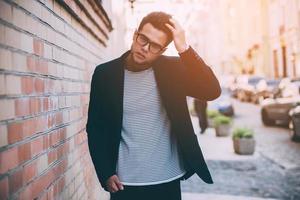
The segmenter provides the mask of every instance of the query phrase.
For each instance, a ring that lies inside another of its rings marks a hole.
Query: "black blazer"
[[[165,108],[171,124],[171,134],[177,136],[178,146],[183,156],[185,170],[188,171],[182,179],[186,179],[195,173],[206,183],[213,183],[212,179],[204,159],[195,134],[192,125],[185,96],[189,96],[204,100],[212,100],[216,98],[220,95],[221,91],[219,83],[211,69],[207,66],[194,50],[190,47],[188,50],[180,54],[180,57],[160,56],[152,65],[162,102]],[[116,165],[118,157],[119,145],[121,137],[123,110],[124,67],[124,62],[129,52],[125,52],[121,57],[100,65],[96,67],[92,78],[89,107],[88,112],[88,119],[86,128],[88,139],[89,151],[99,180],[103,188],[107,191],[106,182],[108,178],[116,173]]]

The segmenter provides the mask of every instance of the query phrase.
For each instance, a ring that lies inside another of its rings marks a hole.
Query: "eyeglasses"
[[[148,49],[151,53],[156,54],[160,52],[165,48],[160,45],[156,43],[150,41],[149,38],[144,35],[140,33],[137,33],[136,42],[141,45],[144,46],[148,44],[149,44]]]

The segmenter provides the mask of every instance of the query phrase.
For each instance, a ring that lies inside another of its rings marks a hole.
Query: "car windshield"
[[[248,84],[252,85],[256,85],[259,81],[263,79],[262,77],[250,77],[248,80]]]

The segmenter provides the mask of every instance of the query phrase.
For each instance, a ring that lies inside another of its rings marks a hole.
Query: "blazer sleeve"
[[[181,60],[184,66],[180,74],[183,78],[183,82],[187,96],[190,96],[202,100],[207,100],[205,101],[213,100],[220,96],[221,90],[219,83],[215,75],[211,69],[201,58],[194,50],[191,46],[187,50],[179,54]]]
[[[99,81],[100,77],[99,77],[96,69],[93,75],[91,83],[90,100],[89,99],[88,117],[86,127],[87,136],[88,140],[88,145],[92,161],[94,165],[97,176],[104,190],[108,191],[106,187],[106,182],[109,177],[115,174],[115,171],[112,164],[111,157],[109,154],[110,150],[110,145],[108,131],[107,131],[103,117],[100,116],[101,110],[101,94],[101,88],[99,85]]]

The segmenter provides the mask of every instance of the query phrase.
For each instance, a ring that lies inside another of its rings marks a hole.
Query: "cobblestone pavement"
[[[198,135],[199,142],[202,149],[215,183],[212,185],[206,184],[196,175],[181,183],[183,195],[183,200],[220,199],[254,199],[258,198],[269,199],[300,200],[300,143],[295,143],[290,140],[289,131],[286,129],[278,127],[266,127],[261,123],[260,116],[260,108],[256,105],[234,101],[236,116],[234,120],[234,126],[247,126],[255,129],[255,136],[257,144],[254,156],[242,156],[234,154],[233,150],[231,137],[215,137],[214,129],[208,129],[204,135]],[[196,117],[192,117],[193,123],[196,131],[200,130],[199,129]]]

